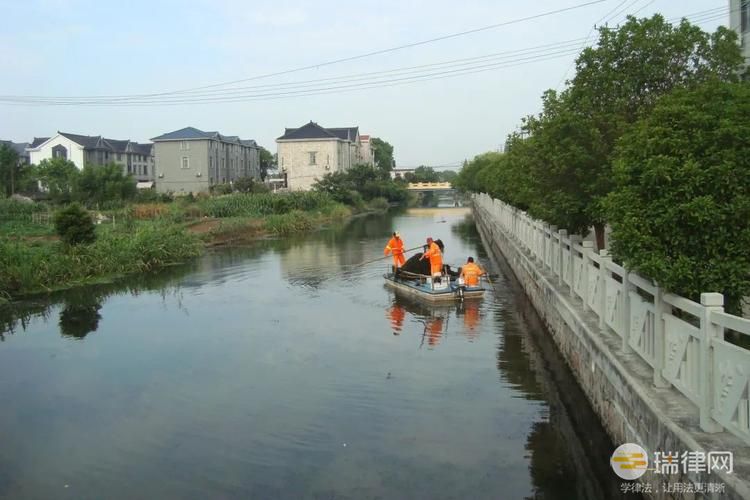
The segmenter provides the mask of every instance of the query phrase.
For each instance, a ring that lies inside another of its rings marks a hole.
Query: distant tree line
[[[743,61],[735,32],[722,27],[709,34],[685,20],[676,25],[668,24],[660,14],[649,18],[630,18],[619,28],[599,27],[597,45],[584,49],[576,61],[576,74],[561,93],[549,89],[542,97],[543,109],[538,115],[524,117],[519,130],[508,137],[504,153],[485,153],[466,163],[453,185],[467,191],[486,192],[556,226],[577,233],[586,233],[593,226],[599,248],[603,248],[605,224],[611,226],[614,256],[630,268],[643,273],[674,292],[696,299],[701,291],[723,291],[730,310],[738,311],[741,298],[750,294],[750,142],[750,89],[740,79]]]

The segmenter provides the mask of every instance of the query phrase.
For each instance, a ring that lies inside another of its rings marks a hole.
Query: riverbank
[[[355,214],[382,208],[380,201],[356,208],[348,207],[317,193],[292,193],[281,195],[258,194],[221,196],[185,203],[133,205],[102,215],[106,223],[96,225],[97,240],[92,244],[69,248],[59,241],[50,225],[11,222],[0,225],[0,303],[19,297],[59,290],[92,283],[112,281],[127,275],[151,271],[161,267],[182,263],[200,255],[208,247],[248,242],[260,238],[281,236],[313,230],[329,223],[343,220]]]

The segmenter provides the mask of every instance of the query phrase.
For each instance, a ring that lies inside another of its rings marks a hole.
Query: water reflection
[[[449,331],[457,333],[466,338],[469,342],[473,342],[479,338],[481,330],[481,315],[480,310],[483,302],[481,299],[460,301],[444,304],[433,304],[424,302],[395,290],[387,289],[393,295],[392,304],[386,311],[386,315],[389,320],[394,335],[400,335],[404,327],[404,322],[420,325],[416,332],[420,335],[420,347],[436,348]],[[454,327],[457,323],[461,327]]]
[[[393,335],[400,335],[403,328],[403,325],[406,314],[405,308],[399,304],[393,304],[387,311]]]
[[[96,331],[102,318],[100,312],[103,303],[113,296],[127,294],[136,296],[144,292],[157,292],[163,297],[181,293],[177,283],[184,276],[197,268],[198,263],[189,263],[184,265],[168,267],[151,273],[123,278],[114,283],[99,284],[55,292],[45,295],[38,295],[31,299],[23,300],[0,306],[0,341],[4,341],[7,335],[27,330],[31,322],[36,319],[47,321],[53,314],[59,307],[58,322],[59,331],[62,336],[79,340]]]
[[[98,311],[102,308],[101,303],[91,298],[84,298],[82,301],[76,301],[66,300],[65,306],[60,313],[59,320],[60,333],[65,337],[70,337],[78,339],[83,339],[88,334],[97,330],[101,316]]]

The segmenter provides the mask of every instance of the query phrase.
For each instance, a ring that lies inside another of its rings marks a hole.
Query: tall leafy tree
[[[265,180],[267,173],[269,169],[273,168],[276,163],[275,158],[276,155],[272,153],[265,148],[261,146],[259,153],[259,160],[260,166],[261,180]]]
[[[43,190],[47,191],[51,199],[55,201],[62,202],[70,201],[73,190],[79,173],[78,169],[73,162],[61,158],[43,159],[35,169],[37,177]]]
[[[415,169],[413,173],[409,173],[405,174],[405,179],[410,182],[438,182],[440,179],[439,173],[435,171],[432,167],[420,166]]]
[[[630,15],[627,22],[615,29],[604,27],[600,28],[597,46],[584,49],[576,62],[576,74],[562,100],[571,114],[587,122],[583,128],[592,128],[597,132],[590,137],[589,145],[577,143],[573,146],[589,148],[588,156],[598,163],[582,181],[586,183],[586,187],[575,186],[575,190],[585,191],[586,214],[589,222],[596,228],[599,247],[603,245],[603,228],[605,221],[601,201],[612,189],[611,176],[613,153],[616,142],[634,122],[651,109],[660,98],[677,88],[690,87],[715,78],[727,81],[736,80],[743,61],[735,32],[720,26],[712,35],[683,19],[678,25],[671,25],[660,14],[649,18],[636,19]],[[557,190],[566,192],[566,185],[561,185]]]
[[[375,166],[383,172],[390,172],[395,165],[394,152],[393,146],[387,142],[379,138],[372,138],[370,143],[373,150]]]
[[[619,141],[615,159],[615,191],[608,196],[604,204],[614,235],[613,253],[629,266],[649,276],[673,292],[698,300],[700,292],[723,292],[728,310],[739,313],[741,297],[750,295],[750,145],[750,85],[716,82],[705,84],[693,90],[680,90],[663,99]]]
[[[6,144],[0,144],[0,188],[5,196],[9,196],[15,193],[16,189],[16,183],[20,173],[20,170],[18,162],[18,154]]]
[[[88,205],[110,201],[132,199],[137,193],[136,182],[130,175],[124,175],[121,165],[113,164],[104,165],[86,165],[76,180],[74,187],[74,198],[79,201]]]

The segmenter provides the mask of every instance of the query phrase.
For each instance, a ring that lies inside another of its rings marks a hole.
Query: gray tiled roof
[[[87,149],[105,149],[109,150],[110,148],[102,145],[102,136],[90,136],[68,133],[58,131],[59,134],[82,146]]]
[[[241,140],[238,136],[225,136],[216,131],[206,132],[193,127],[185,127],[185,128],[175,131],[167,133],[151,139],[153,141],[189,140],[194,139],[214,139],[226,142],[239,144],[243,144],[248,141]]]
[[[351,141],[355,140],[357,135],[358,127],[330,128],[325,128],[312,121],[307,124],[298,128],[286,128],[283,136],[276,139],[279,140],[319,139],[339,139]]]
[[[34,138],[30,145],[29,144],[29,148],[35,148],[42,144],[50,139],[50,137],[34,137]]]
[[[346,127],[342,128],[328,128],[327,130],[331,132],[340,138],[346,140],[352,141],[356,140],[358,132],[358,127]]]
[[[120,153],[127,152],[128,144],[132,141],[126,140],[122,140],[106,139],[106,138],[102,141],[108,146],[108,149],[114,152]]]
[[[163,134],[151,139],[152,141],[169,140],[176,140],[199,139],[209,138],[219,134],[215,132],[205,132],[193,127],[184,127],[186,128]]]
[[[151,155],[152,153],[153,144],[131,143],[133,147],[133,151],[138,154],[147,155]]]

